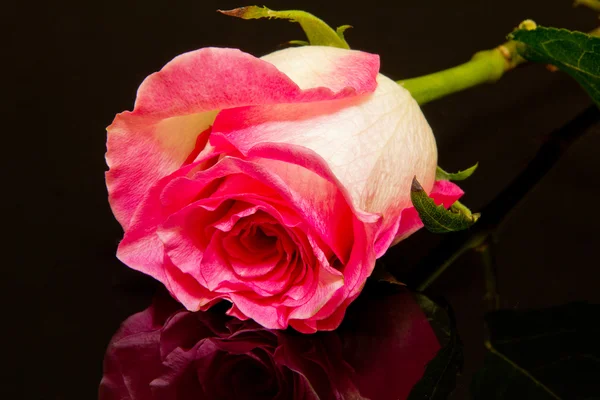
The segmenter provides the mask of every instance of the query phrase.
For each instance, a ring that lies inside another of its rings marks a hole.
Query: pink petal
[[[132,268],[152,276],[163,283],[167,284],[163,266],[164,248],[156,232],[157,227],[170,215],[185,206],[180,202],[164,202],[161,196],[166,187],[174,181],[185,176],[197,167],[204,164],[214,158],[213,154],[208,154],[194,163],[180,169],[155,183],[142,200],[131,222],[130,228],[126,231],[123,239],[119,244],[117,251],[117,257],[127,265]],[[181,190],[180,197],[185,197],[185,192]]]
[[[277,174],[293,192],[295,201],[299,206],[298,214],[303,216],[306,224],[310,226],[327,247],[331,249],[344,264],[349,257],[349,252],[353,247],[353,234],[355,228],[364,229],[364,225],[373,225],[379,222],[380,217],[376,215],[362,212],[354,208],[346,190],[332,174],[324,160],[310,150],[294,145],[280,147],[276,146],[266,149],[256,150],[257,156],[268,156],[256,161]],[[356,225],[352,224],[356,220],[360,220],[364,224]]]
[[[313,316],[330,300],[337,290],[344,285],[344,278],[342,274],[334,270],[321,266],[318,270],[318,277],[316,277],[316,281],[318,282],[316,290],[308,302],[299,307],[294,308],[289,317],[293,319],[307,319]]]
[[[189,311],[206,310],[219,301],[219,296],[211,292],[203,286],[199,284],[197,280],[189,274],[183,272],[172,263],[169,258],[165,256],[163,265],[165,280],[164,284],[171,294],[175,298],[185,306]]]
[[[323,46],[304,46],[302,47],[292,47],[271,53],[260,58],[273,64],[282,72],[292,79],[300,88],[305,89],[317,87],[326,87],[335,92],[342,91],[349,87],[357,88],[358,93],[370,92],[375,89],[374,82],[380,66],[378,55],[370,55],[366,58],[364,53]]]
[[[283,312],[273,305],[265,304],[255,301],[240,294],[232,293],[231,295],[231,300],[235,305],[235,311],[231,310],[227,314],[234,316],[241,315],[250,317],[259,324],[269,329],[285,329],[287,326],[287,316],[282,313]]]
[[[317,155],[349,195],[355,207],[366,212],[382,214],[386,220],[384,229],[389,229],[392,222],[404,209],[410,206],[410,185],[415,174],[426,190],[431,190],[434,181],[437,156],[435,141],[431,130],[419,108],[408,92],[386,77],[379,74],[377,91],[368,95],[318,103],[280,104],[269,106],[251,106],[221,111],[215,121],[210,141],[215,148],[223,150],[233,148],[248,156],[282,159],[282,151],[293,148],[294,156],[288,155],[284,161],[306,166],[306,159]],[[311,163],[314,172],[319,173],[325,168]]]
[[[202,225],[218,223],[226,231],[232,227],[230,220],[237,212],[226,218],[228,208],[218,211],[228,200],[224,200],[234,187],[227,184],[228,179],[242,177],[251,182],[261,182],[257,194],[243,193],[241,202],[267,202],[261,197],[267,187],[274,195],[275,206],[264,204],[252,206],[267,213],[289,229],[297,229],[305,235],[310,232],[309,242],[297,242],[300,250],[306,252],[302,270],[309,275],[297,275],[285,297],[270,300],[274,306],[273,310],[260,311],[263,304],[252,309],[248,302],[256,304],[256,300],[245,297],[247,306],[237,305],[242,314],[267,312],[276,313],[278,324],[286,324],[291,307],[301,307],[296,313],[296,319],[314,315],[330,301],[343,284],[343,293],[336,298],[335,304],[342,302],[361,287],[374,266],[373,240],[378,218],[353,210],[342,190],[330,181],[300,166],[279,161],[259,159],[256,163],[226,156],[207,170],[195,171],[204,158],[162,180],[149,192],[119,247],[118,255],[127,265],[159,278],[189,310],[205,309],[220,298],[235,300],[232,296],[237,291],[252,291],[268,297],[276,287],[268,287],[269,281],[251,283],[242,281],[229,265],[228,257],[218,243],[220,239],[213,235],[214,245],[194,243],[195,220]],[[341,273],[327,267],[332,248],[336,250],[336,255],[345,259]],[[312,277],[314,267],[319,270],[319,281]],[[182,198],[192,200],[202,198],[186,205]],[[319,262],[308,261],[315,253]],[[300,240],[300,234],[294,234],[294,241]],[[327,313],[335,311],[329,306]],[[192,211],[201,213],[194,217]]]
[[[347,51],[330,57],[328,67],[323,73],[337,74],[339,70],[351,68],[355,73],[352,77],[343,81],[328,79],[332,87],[315,87],[301,89],[290,79],[271,64],[235,49],[205,48],[177,56],[160,71],[149,76],[139,88],[134,111],[120,113],[107,129],[108,135],[106,160],[110,168],[106,175],[110,203],[117,218],[124,228],[128,228],[134,212],[145,194],[155,182],[173,172],[186,162],[194,151],[195,145],[204,141],[197,137],[209,128],[219,110],[247,105],[318,101],[351,96],[372,91],[375,87],[374,75],[378,68],[378,57],[367,53]],[[344,64],[351,63],[351,67]]]

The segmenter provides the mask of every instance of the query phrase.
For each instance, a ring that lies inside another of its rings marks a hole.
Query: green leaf
[[[253,6],[247,6],[229,10],[217,10],[226,15],[237,17],[244,19],[253,19],[268,18],[285,19],[299,23],[306,34],[309,42],[312,45],[327,46],[348,49],[350,48],[343,36],[343,31],[349,26],[342,26],[336,32],[323,21],[315,16],[304,11],[296,10],[277,11],[271,10],[265,7]]]
[[[442,347],[433,359],[429,362],[421,379],[413,388],[409,395],[408,400],[445,400],[452,393],[456,386],[456,379],[462,368],[463,360],[462,344],[458,336],[453,316],[449,307],[443,307],[437,304],[422,294],[414,294],[413,296],[425,314]]]
[[[587,92],[598,106],[600,103],[600,38],[580,32],[553,28],[538,27],[532,30],[518,30],[510,34],[511,38],[526,45],[519,46],[518,51],[522,56],[530,61],[551,64],[565,72],[575,79]]]
[[[436,172],[436,180],[460,181],[468,178],[474,173],[478,166],[478,162],[476,164],[466,170],[460,171],[456,173],[448,173],[438,166]]]
[[[433,233],[445,233],[463,230],[468,228],[474,224],[479,217],[479,214],[472,214],[469,209],[457,201],[449,210],[446,210],[443,205],[436,205],[433,199],[429,197],[415,177],[413,180],[411,188],[411,200],[413,205],[417,211],[421,220],[426,228]]]
[[[502,310],[490,313],[485,317],[490,339],[485,343],[488,350],[482,369],[476,373],[471,385],[472,400],[503,400],[526,399],[530,400],[585,399],[600,399],[600,341],[600,305],[581,303],[572,303],[547,309],[526,311]]]

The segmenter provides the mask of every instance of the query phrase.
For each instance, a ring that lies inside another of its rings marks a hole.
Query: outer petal
[[[134,111],[119,114],[108,129],[107,162],[110,168],[106,176],[110,202],[116,217],[126,230],[129,226],[132,216],[146,192],[156,181],[178,169],[188,158],[199,140],[198,135],[205,131],[213,121],[218,110],[248,105],[306,102],[326,100],[371,92],[375,87],[375,78],[379,65],[378,57],[367,53],[334,49],[329,58],[322,63],[319,73],[335,76],[341,71],[352,70],[353,76],[344,80],[326,79],[330,87],[300,87],[271,64],[235,49],[206,48],[180,55],[165,66],[161,71],[151,75],[143,82],[139,89]]]
[[[370,200],[373,204],[366,211],[375,212],[386,207],[377,207],[377,199],[367,199],[369,191],[361,190],[360,182],[355,190],[352,176],[363,177],[365,173],[370,174],[369,189],[379,192],[382,188],[378,186],[376,179],[378,173],[387,175],[393,170],[393,176],[384,176],[380,183],[384,183],[395,178],[399,182],[406,182],[406,178],[400,177],[408,168],[418,172],[424,171],[423,176],[417,175],[419,179],[423,178],[426,190],[430,189],[433,184],[437,162],[437,152],[432,132],[419,107],[408,91],[382,75],[377,76],[378,89],[365,100],[350,99],[346,102],[342,101],[327,105],[321,104],[311,112],[306,108],[295,115],[302,118],[301,114],[318,117],[314,122],[326,124],[317,128],[318,132],[328,131],[329,135],[320,136],[321,141],[316,140],[317,132],[306,132],[301,126],[293,132],[285,132],[279,141],[297,143],[298,136],[303,138],[309,135],[307,147],[314,150],[332,166],[336,174],[353,195],[361,195],[364,204]],[[329,57],[328,48],[309,46],[305,57],[298,57],[288,49],[276,52],[263,57],[289,76],[301,87],[328,86],[333,85],[331,75],[314,73],[319,70],[317,66]],[[351,66],[339,68],[336,78],[339,82],[353,82],[356,72]],[[336,167],[348,168],[348,180],[337,174]],[[330,119],[326,117],[338,107],[344,108],[352,105],[351,110],[337,111]],[[384,193],[377,193],[377,197],[384,199],[390,195]],[[409,173],[408,189],[414,175]],[[355,116],[361,116],[363,120],[357,120]],[[352,161],[351,165],[343,161]],[[363,182],[359,178],[354,181]]]
[[[379,57],[372,55],[369,59],[364,58],[364,53],[325,46],[305,46],[289,48],[274,52],[260,58],[274,65],[296,83],[301,89],[308,89],[316,87],[326,87],[335,92],[342,91],[347,87],[360,88],[372,88],[366,91],[357,90],[361,93],[370,92],[375,89],[373,82],[379,69]]]
[[[415,174],[428,192],[433,186],[437,161],[437,152],[432,132],[418,106],[408,92],[386,77],[378,75],[378,89],[373,94],[327,102],[303,104],[280,104],[268,107],[258,106],[226,110],[220,113],[215,121],[210,142],[217,148],[226,149],[235,148],[244,154],[270,158],[274,148],[293,145],[306,149],[304,157],[298,156],[290,157],[285,161],[301,164],[312,153],[316,153],[331,170],[336,178],[349,193],[355,207],[366,212],[384,214],[385,222],[381,234],[395,227],[403,209],[410,207],[410,185]]]

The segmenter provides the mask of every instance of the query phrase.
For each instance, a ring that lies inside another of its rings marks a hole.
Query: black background
[[[2,131],[4,224],[3,305],[2,327],[4,368],[0,397],[14,399],[84,399],[96,397],[105,346],[123,319],[147,306],[155,285],[152,280],[126,268],[114,256],[122,231],[109,210],[104,182],[105,129],[119,111],[131,109],[139,83],[179,53],[207,46],[237,47],[259,56],[270,52],[289,39],[304,39],[299,26],[283,21],[241,21],[214,12],[247,4],[229,1],[60,1],[39,3],[10,3],[3,5],[4,44],[2,60],[5,122]],[[498,262],[502,307],[518,309],[548,306],[574,300],[600,301],[597,270],[599,173],[600,126],[592,127],[506,220],[499,231]],[[466,61],[475,51],[497,46],[519,21],[530,17],[540,24],[587,31],[598,25],[595,13],[583,8],[572,9],[570,0],[505,0],[501,2],[458,0],[403,1],[397,0],[355,2],[300,0],[267,2],[272,9],[306,9],[334,26],[353,24],[346,36],[352,47],[381,55],[383,73],[395,79],[424,75]],[[581,89],[564,74],[548,72],[543,66],[528,66],[506,74],[496,85],[486,85],[424,106],[424,111],[437,136],[440,164],[448,171],[463,169],[479,161],[481,167],[472,178],[461,184],[467,193],[463,201],[476,211],[484,206],[526,166],[548,133],[572,119],[591,103]],[[465,373],[454,398],[465,398],[470,374],[480,366],[483,356],[484,281],[476,253],[465,255],[432,286],[431,293],[444,295],[454,307],[466,354]],[[399,271],[409,270],[441,239],[423,230],[391,250],[384,260]]]

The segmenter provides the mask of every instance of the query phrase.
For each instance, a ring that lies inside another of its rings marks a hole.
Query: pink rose
[[[241,319],[251,318],[267,328],[283,329],[290,325],[301,332],[336,329],[348,305],[358,296],[377,259],[389,246],[423,226],[410,202],[410,185],[414,175],[437,202],[449,207],[463,192],[450,182],[434,182],[437,157],[434,136],[419,108],[407,91],[379,73],[378,55],[334,48],[310,46],[279,51],[259,59],[235,49],[206,48],[181,55],[141,83],[133,112],[120,113],[108,129],[107,183],[111,208],[126,232],[116,254],[126,265],[159,279],[189,311],[204,310],[223,298],[233,304],[228,313]]]
[[[353,305],[352,313],[337,332],[321,332],[315,335],[300,335],[289,331],[267,330],[252,321],[240,321],[215,310],[194,313],[179,309],[172,299],[158,297],[150,308],[127,319],[111,340],[104,361],[104,372],[99,391],[99,400],[267,399],[362,400],[395,400],[406,399],[412,387],[422,376],[426,366],[441,347],[427,319],[408,291],[400,289],[391,294],[377,288],[378,294],[363,297]]]

